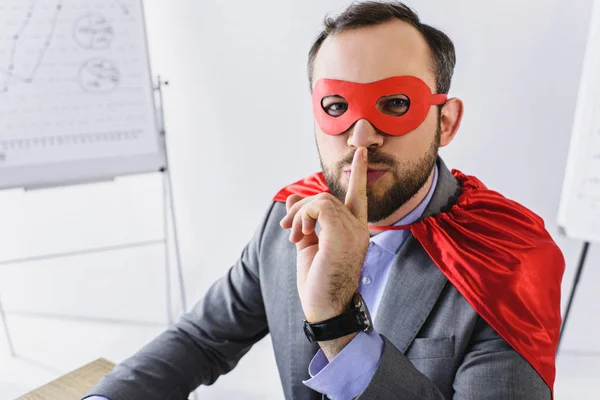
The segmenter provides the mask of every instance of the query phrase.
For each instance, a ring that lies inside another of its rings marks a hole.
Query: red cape
[[[447,278],[465,298],[478,314],[535,369],[553,391],[555,376],[555,359],[561,326],[560,303],[561,281],[565,266],[564,258],[560,250],[546,230],[542,219],[526,208],[494,191],[487,189],[483,183],[476,178],[453,169],[452,173],[462,187],[462,192],[454,206],[449,211],[425,218],[407,227]],[[285,202],[290,194],[299,194],[304,197],[330,191],[321,172],[308,177],[284,188],[274,197],[274,201]]]

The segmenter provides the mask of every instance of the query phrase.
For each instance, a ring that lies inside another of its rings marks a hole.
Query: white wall
[[[165,96],[168,139],[188,299],[192,304],[234,263],[277,189],[319,169],[313,137],[311,107],[305,71],[306,55],[326,13],[339,11],[350,2],[341,0],[282,1],[146,0],[146,6],[153,70],[171,80]],[[558,236],[556,220],[592,0],[512,0],[496,1],[460,0],[410,1],[424,21],[445,30],[456,43],[458,62],[450,95],[461,97],[466,105],[464,121],[456,141],[441,153],[450,166],[480,177],[487,185],[528,206],[542,216],[564,252],[568,265],[563,283],[565,305],[581,243]],[[125,178],[114,183],[42,193],[0,192],[0,198],[0,259],[74,248],[156,238],[161,235],[160,204],[160,177]],[[164,320],[161,251],[148,247],[140,252],[123,252],[59,262],[0,265],[0,293],[8,311],[37,312],[156,322]],[[567,334],[564,349],[600,352],[600,306],[593,290],[600,280],[600,248],[593,245]],[[236,370],[216,383],[222,389],[232,385],[257,395],[266,390],[274,398],[282,397],[271,351],[266,341],[258,351],[251,352]],[[88,349],[95,345],[82,339],[78,345]],[[129,295],[128,305],[116,300]],[[92,230],[82,235],[81,225]]]

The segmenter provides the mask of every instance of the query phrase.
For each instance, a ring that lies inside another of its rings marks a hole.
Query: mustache
[[[375,164],[388,166],[393,168],[397,164],[396,160],[393,156],[385,154],[379,151],[375,150],[368,149],[368,160],[369,164]],[[351,165],[355,154],[356,150],[354,150],[339,161],[336,164],[337,169],[340,170],[346,166]]]

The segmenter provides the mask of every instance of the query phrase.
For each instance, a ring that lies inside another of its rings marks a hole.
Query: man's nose
[[[374,145],[380,146],[383,142],[383,136],[379,134],[375,128],[368,120],[364,119],[359,119],[350,130],[350,134],[348,140],[348,145],[357,148],[362,146],[368,148]]]

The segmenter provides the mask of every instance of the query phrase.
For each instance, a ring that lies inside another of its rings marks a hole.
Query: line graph
[[[53,16],[50,23],[49,31],[43,39],[43,42],[33,63],[33,66],[30,71],[19,72],[18,63],[20,59],[21,52],[19,51],[21,42],[26,35],[29,27],[33,26],[32,19],[36,15],[37,7],[37,0],[32,0],[30,6],[25,15],[24,19],[16,33],[11,37],[12,45],[9,54],[7,66],[3,68],[0,67],[0,74],[5,76],[0,87],[0,94],[7,93],[13,80],[28,84],[33,82],[38,70],[41,66],[48,49],[51,45],[55,33],[58,20],[63,7],[63,0],[57,0],[54,9]]]

